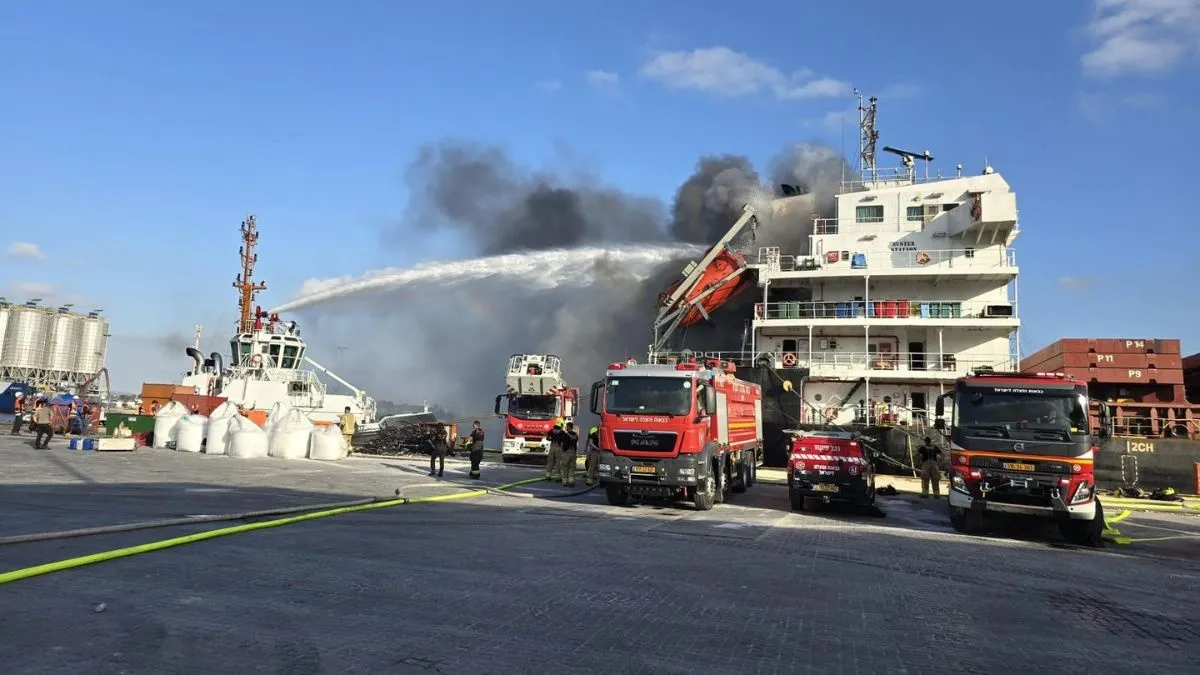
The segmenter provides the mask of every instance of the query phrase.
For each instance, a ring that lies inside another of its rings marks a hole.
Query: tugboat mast
[[[255,217],[251,215],[241,223],[242,245],[239,249],[239,254],[241,258],[242,270],[233,283],[233,287],[239,291],[239,310],[238,333],[246,333],[251,331],[254,319],[252,310],[257,292],[268,288],[265,282],[257,283],[253,282],[253,274],[254,266],[257,261],[257,255],[254,250],[258,239]]]

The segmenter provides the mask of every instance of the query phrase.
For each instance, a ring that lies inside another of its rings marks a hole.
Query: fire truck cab
[[[711,360],[701,364],[693,360],[672,365],[638,364],[631,361],[609,364],[605,379],[593,385],[591,411],[600,417],[599,434],[601,452],[597,471],[611,505],[626,505],[632,496],[693,500],[696,510],[708,510],[725,500],[727,492],[742,493],[754,484],[762,446],[762,406],[760,386],[735,378],[736,368],[733,363]]]
[[[547,457],[549,448],[549,434],[556,424],[574,421],[580,389],[567,386],[561,375],[561,361],[557,355],[539,355],[515,354],[510,357],[506,374],[506,393],[497,396],[495,400],[495,414],[505,419],[501,452],[503,461],[512,462],[525,457]]]
[[[1054,518],[1067,542],[1096,547],[1103,547],[1104,516],[1097,489],[1093,464],[1098,440],[1108,437],[1108,406],[1099,403],[1100,428],[1089,429],[1089,404],[1087,384],[1059,373],[1016,373],[982,372],[957,379],[953,390],[935,400],[935,427],[950,439],[950,477],[949,504],[951,524],[957,531],[971,533],[982,528],[990,514],[1016,514]],[[950,405],[948,426],[945,418],[947,401]]]

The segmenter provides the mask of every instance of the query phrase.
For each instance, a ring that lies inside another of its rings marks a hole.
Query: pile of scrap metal
[[[433,442],[439,437],[446,438],[447,430],[443,424],[406,424],[398,425],[384,426],[369,440],[355,450],[361,453],[383,455],[428,455]]]

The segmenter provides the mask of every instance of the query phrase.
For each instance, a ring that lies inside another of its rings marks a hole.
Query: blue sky
[[[358,273],[371,268],[461,255],[453,240],[416,241],[406,250],[380,247],[380,231],[397,221],[406,201],[403,172],[418,145],[451,136],[502,145],[531,166],[552,159],[564,143],[581,162],[616,187],[669,199],[701,154],[744,153],[761,167],[788,142],[819,140],[840,147],[837,114],[853,107],[849,86],[882,96],[879,127],[885,144],[933,151],[943,171],[980,169],[986,157],[1016,189],[1024,230],[1017,242],[1026,346],[1034,349],[1060,336],[1182,337],[1190,351],[1200,351],[1200,325],[1189,293],[1200,280],[1194,260],[1200,243],[1186,163],[1200,116],[1200,0],[1115,0],[990,4],[954,2],[624,2],[282,2],[49,1],[13,3],[0,12],[0,245],[9,253],[0,267],[0,294],[18,301],[39,296],[107,309],[115,337],[110,360],[119,386],[172,376],[184,359],[152,356],[162,335],[189,334],[197,320],[223,339],[233,318],[237,225],[247,213],[257,214],[263,234],[259,275],[271,283],[263,304],[281,303],[306,279]]]

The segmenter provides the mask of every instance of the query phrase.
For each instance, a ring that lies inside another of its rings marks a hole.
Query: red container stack
[[[1179,339],[1062,339],[1023,359],[1020,370],[1028,372],[1061,372],[1089,383],[1093,397],[1104,399],[1123,399],[1146,403],[1186,403]]]

